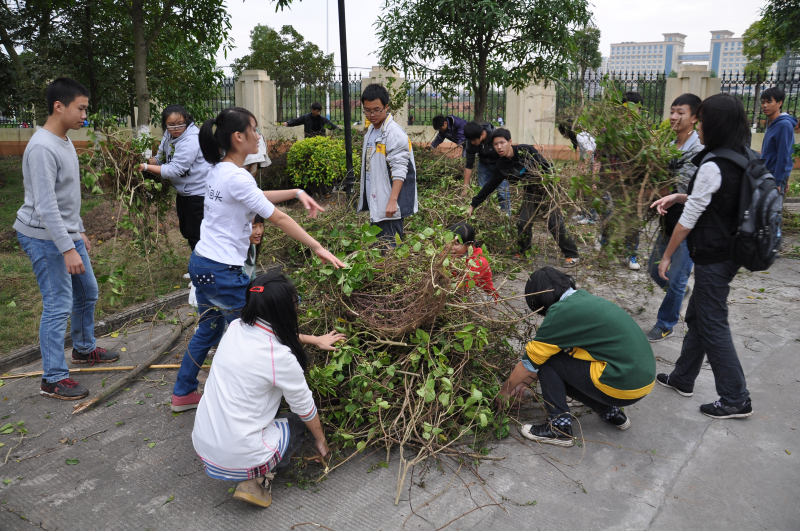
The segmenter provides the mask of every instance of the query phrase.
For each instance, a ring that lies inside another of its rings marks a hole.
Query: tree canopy
[[[762,15],[767,30],[772,36],[773,41],[782,50],[790,50],[796,52],[800,51],[800,0],[768,0],[762,11]]]
[[[767,75],[771,66],[784,54],[783,49],[777,46],[773,40],[773,37],[768,26],[768,22],[763,19],[753,23],[743,34],[742,41],[742,53],[749,61],[745,68],[745,74],[749,77],[757,77],[763,80]]]
[[[546,82],[568,73],[576,51],[574,31],[589,24],[591,16],[587,0],[478,0],[471,2],[456,0],[387,0],[376,26],[381,45],[379,59],[380,65],[419,75],[437,91],[453,95],[458,86],[469,86],[475,98],[475,120],[484,119],[489,85],[500,85],[521,90],[531,82]]]
[[[574,61],[576,72],[583,79],[587,70],[590,69],[596,70],[600,68],[602,64],[602,55],[599,49],[600,43],[601,33],[599,29],[593,26],[588,26],[574,32],[576,49]]]

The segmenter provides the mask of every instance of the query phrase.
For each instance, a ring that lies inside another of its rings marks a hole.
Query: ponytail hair
[[[254,115],[248,110],[240,107],[226,108],[218,114],[216,118],[212,118],[204,122],[199,132],[199,143],[204,159],[211,164],[218,164],[222,159],[225,153],[231,149],[231,135],[237,132],[244,133],[250,125],[250,118],[256,120]]]
[[[246,303],[242,311],[241,320],[248,325],[255,325],[257,318],[267,322],[280,342],[291,350],[303,370],[307,370],[308,360],[306,353],[299,339],[299,329],[297,309],[298,295],[294,285],[282,273],[273,272],[262,274],[250,283],[246,296]],[[251,291],[258,287],[263,287],[263,291]]]

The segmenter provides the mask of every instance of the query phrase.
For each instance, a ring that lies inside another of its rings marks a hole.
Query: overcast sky
[[[620,0],[593,0],[594,19],[602,34],[601,53],[608,57],[611,43],[627,41],[655,41],[663,39],[662,33],[680,32],[687,35],[685,52],[709,51],[711,30],[731,30],[737,38],[756,19],[766,0],[644,0],[624,2]],[[296,0],[290,10],[275,13],[275,4],[268,0],[228,0],[228,10],[232,17],[232,35],[235,40],[235,49],[225,58],[220,54],[218,64],[223,66],[248,53],[252,28],[259,23],[278,29],[284,25],[291,25],[308,40],[335,54],[335,61],[339,66],[338,0]],[[377,63],[376,54],[379,44],[374,34],[373,25],[382,10],[383,0],[346,0],[348,59],[350,67],[370,67]],[[326,44],[326,2],[329,9],[328,27],[329,49]]]

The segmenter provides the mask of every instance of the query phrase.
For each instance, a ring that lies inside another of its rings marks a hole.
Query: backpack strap
[[[752,156],[752,152],[749,152],[747,157],[729,148],[721,148],[707,153],[702,160],[701,164],[716,158],[727,160],[735,164],[743,170],[747,168],[751,160],[753,160]]]

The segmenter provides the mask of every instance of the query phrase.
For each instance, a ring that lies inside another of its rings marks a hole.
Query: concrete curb
[[[161,309],[173,309],[184,304],[188,304],[189,289],[181,289],[152,301],[143,303],[129,308],[117,314],[109,316],[103,320],[95,323],[95,336],[103,335],[120,327],[127,322],[142,317],[154,315]],[[0,375],[15,368],[29,364],[41,359],[40,347],[38,343],[14,350],[0,359]],[[65,340],[65,349],[72,346],[71,338],[68,334]]]

